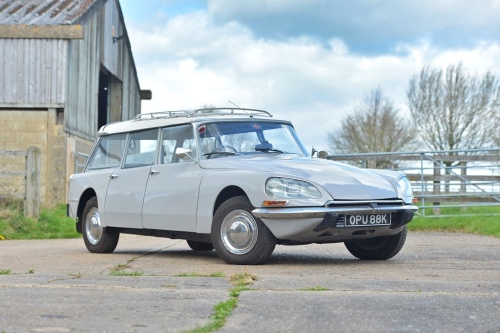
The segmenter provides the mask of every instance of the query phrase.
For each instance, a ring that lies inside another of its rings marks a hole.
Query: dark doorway
[[[99,76],[99,83],[98,106],[98,129],[109,122],[109,97],[110,79],[110,75],[105,72],[101,70]]]

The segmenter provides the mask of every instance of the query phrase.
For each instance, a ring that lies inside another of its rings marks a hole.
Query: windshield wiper
[[[286,152],[277,149],[271,148],[253,148],[257,151],[262,152],[272,152],[283,153],[283,154]]]
[[[236,152],[226,151],[214,151],[207,153],[203,154],[203,156],[208,156],[208,160],[209,159],[214,155],[218,155],[233,156],[238,154]]]

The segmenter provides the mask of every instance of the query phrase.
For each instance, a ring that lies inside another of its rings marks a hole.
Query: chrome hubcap
[[[245,254],[251,251],[255,245],[258,237],[258,229],[257,224],[253,216],[245,210],[235,210],[226,215],[222,222],[221,231],[221,239],[226,249],[233,254],[240,255]]]
[[[103,234],[103,228],[101,224],[100,217],[99,213],[97,208],[92,208],[87,215],[86,220],[85,227],[85,231],[87,239],[92,245],[97,245],[100,241]]]

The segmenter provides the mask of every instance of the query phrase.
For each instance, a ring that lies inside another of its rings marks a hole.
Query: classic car
[[[344,243],[349,252],[361,260],[386,260],[396,255],[404,245],[408,224],[418,208],[414,205],[411,185],[403,171],[369,170],[310,156],[300,141],[291,122],[276,119],[267,111],[237,108],[212,108],[192,111],[170,111],[137,115],[133,120],[109,124],[102,127],[84,171],[70,177],[68,215],[75,219],[77,232],[81,232],[89,252],[108,253],[115,251],[120,234],[134,234],[186,240],[190,248],[196,251],[215,251],[220,258],[230,264],[259,264],[269,258],[277,245],[298,245],[314,243]]]

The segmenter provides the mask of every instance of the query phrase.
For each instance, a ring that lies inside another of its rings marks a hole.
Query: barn
[[[69,175],[77,171],[79,162],[90,152],[99,127],[107,123],[131,119],[141,111],[141,100],[151,98],[151,91],[141,90],[123,16],[118,0],[2,0],[0,4],[0,151],[26,151],[31,145],[40,148],[41,165],[40,176],[40,199],[42,205],[49,206],[66,202],[66,186]],[[23,192],[22,179],[11,177],[0,179],[0,192]],[[20,162],[0,162],[0,169],[21,168]]]

